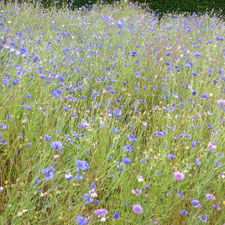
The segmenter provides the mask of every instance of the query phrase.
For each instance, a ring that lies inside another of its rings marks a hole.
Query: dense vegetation
[[[213,14],[196,15],[166,14],[159,24],[156,14],[144,11],[136,5],[124,2],[112,5],[94,5],[90,12],[83,9],[72,11],[64,7],[60,10],[35,7],[31,4],[0,4],[0,91],[0,204],[0,224],[97,224],[101,222],[107,224],[200,224],[206,222],[215,225],[225,224],[225,172],[224,159],[225,131],[224,125],[225,97],[225,23]]]
[[[207,12],[211,12],[212,10],[216,13],[218,17],[222,17],[225,18],[225,0],[194,0],[196,1],[190,0],[172,0],[174,1],[168,0],[133,0],[129,2],[131,2],[140,5],[143,9],[153,11],[156,13],[159,19],[166,13],[175,13],[173,12],[179,13],[183,12],[187,13],[191,13],[204,14],[207,10]],[[75,10],[82,7],[86,10],[90,10],[94,4],[98,3],[105,4],[113,4],[116,2],[121,2],[121,0],[53,0],[38,0],[34,1],[30,0],[11,0],[12,2],[16,1],[20,3],[27,2],[37,3],[42,5],[42,7],[48,8],[53,6],[59,9],[65,7],[70,9]]]

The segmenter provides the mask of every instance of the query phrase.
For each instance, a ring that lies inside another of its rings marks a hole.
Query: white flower
[[[138,182],[143,182],[144,180],[142,176],[141,175],[137,175]]]
[[[103,216],[101,219],[101,222],[105,222],[106,220],[105,216],[104,218]]]
[[[94,189],[91,189],[91,191],[89,193],[92,198],[94,198],[98,196]]]

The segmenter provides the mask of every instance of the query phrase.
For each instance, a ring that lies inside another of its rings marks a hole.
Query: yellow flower
[[[224,206],[225,205],[225,201],[223,201]]]

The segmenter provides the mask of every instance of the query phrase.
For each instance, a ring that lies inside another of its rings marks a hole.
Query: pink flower
[[[138,204],[136,204],[132,206],[132,208],[134,212],[134,213],[139,214],[141,214],[143,211],[142,207]]]
[[[178,172],[174,172],[174,174],[173,175],[176,180],[180,181],[185,179],[185,175],[182,173]]]
[[[225,100],[219,99],[221,100],[217,100],[217,104],[221,105],[225,105]]]
[[[103,217],[107,215],[108,213],[109,212],[105,209],[99,209],[95,211],[94,212],[95,215]]]
[[[208,200],[212,201],[216,199],[214,195],[208,193],[208,194],[205,195],[205,196]]]
[[[136,195],[137,196],[141,194],[142,192],[141,188],[140,190],[138,189],[134,189],[136,190],[132,190],[131,193]]]

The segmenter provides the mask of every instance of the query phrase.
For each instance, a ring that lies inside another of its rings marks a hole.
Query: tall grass
[[[0,119],[0,199],[1,224],[86,224],[98,224],[105,221],[106,224],[200,224],[207,220],[209,224],[219,225],[225,223],[224,146],[225,142],[224,123],[224,97],[225,23],[212,14],[198,15],[167,14],[159,23],[154,13],[149,13],[130,3],[119,3],[109,6],[95,5],[91,11],[62,9],[57,11],[53,9],[45,10],[31,4],[0,4],[0,78],[1,82]],[[142,213],[138,214],[134,207],[138,203],[142,208]],[[105,209],[104,213],[98,215],[98,209]],[[182,177],[177,177],[175,172],[180,172]]]

